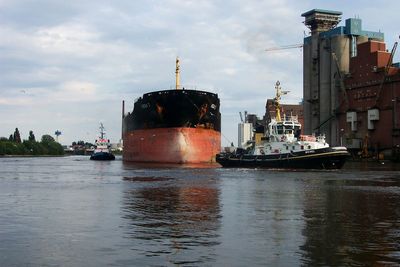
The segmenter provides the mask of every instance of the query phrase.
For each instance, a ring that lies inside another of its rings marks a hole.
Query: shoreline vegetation
[[[23,155],[8,155],[10,154],[2,155],[0,153],[0,158],[44,158],[49,157],[47,158],[54,157],[62,157],[71,156],[69,155],[64,154],[62,155],[29,155],[31,154]]]
[[[0,156],[60,156],[64,155],[64,150],[61,144],[55,141],[53,137],[47,134],[42,136],[40,142],[36,141],[35,137],[32,131],[29,132],[29,136],[28,140],[21,140],[18,128],[16,128],[14,134],[11,134],[9,138],[0,137]]]

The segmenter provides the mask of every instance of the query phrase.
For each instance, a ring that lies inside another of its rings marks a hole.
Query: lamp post
[[[342,127],[340,130],[340,146],[343,146],[343,136],[344,130]]]

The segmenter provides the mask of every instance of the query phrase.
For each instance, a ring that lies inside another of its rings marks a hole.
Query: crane
[[[247,116],[247,111],[245,110],[243,115],[241,111],[239,111],[240,119],[242,123],[247,123],[248,121]]]
[[[273,47],[265,49],[266,52],[282,50],[296,48],[301,48],[305,45],[301,44],[293,44],[291,45],[286,45],[277,47]]]
[[[240,118],[242,123],[244,122],[242,115],[243,114],[239,111]]]

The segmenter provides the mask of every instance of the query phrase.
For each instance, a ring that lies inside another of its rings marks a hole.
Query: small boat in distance
[[[96,144],[96,148],[90,158],[90,160],[115,160],[115,156],[110,152],[110,141],[107,139],[105,139],[105,133],[104,131],[105,129],[102,123],[100,123],[100,138],[95,142]]]
[[[269,123],[263,138],[261,138],[261,143],[257,144],[253,141],[249,142],[247,147],[243,148],[238,148],[233,152],[224,152],[216,155],[216,161],[224,167],[263,168],[305,169],[339,169],[343,166],[349,155],[346,147],[331,147],[326,143],[324,135],[315,136],[313,135],[301,135],[301,125],[298,121],[297,116],[286,116],[282,119],[280,114],[281,110],[280,103],[281,95],[288,93],[281,90],[279,81],[275,85],[276,91],[276,97],[274,97],[276,117]]]

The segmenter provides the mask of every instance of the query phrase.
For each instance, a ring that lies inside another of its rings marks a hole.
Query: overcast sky
[[[126,100],[126,111],[132,110],[134,100],[146,92],[173,88],[175,80],[175,59],[178,55],[181,60],[181,82],[183,86],[218,93],[221,102],[223,146],[237,141],[237,124],[240,120],[238,112],[243,110],[263,116],[266,98],[273,98],[275,81],[280,80],[283,88],[292,92],[283,98],[285,103],[299,103],[302,98],[302,50],[299,48],[266,53],[265,48],[302,43],[309,31],[303,24],[302,13],[315,8],[343,11],[342,26],[345,19],[356,16],[362,19],[364,30],[384,32],[387,46],[390,50],[400,34],[398,24],[400,1],[338,1],[256,0],[236,1],[216,0],[112,1],[0,0],[0,136],[8,137],[18,126],[23,139],[27,139],[29,130],[33,130],[38,139],[44,134],[54,134],[55,130],[61,130],[60,143],[65,144],[80,140],[93,142],[98,134],[99,121],[104,123],[108,137],[113,142],[118,142],[121,135],[121,101]],[[400,58],[396,55],[395,62]]]

